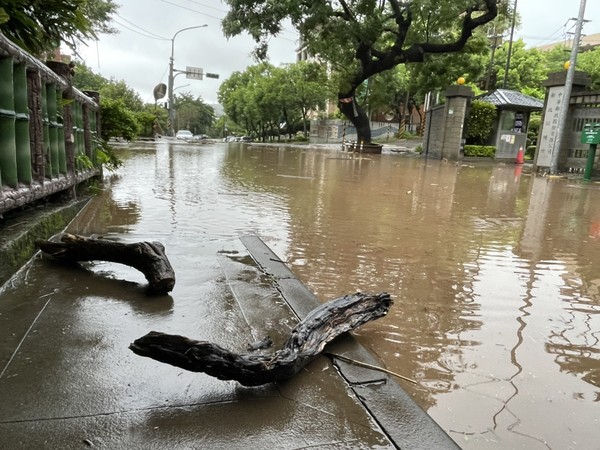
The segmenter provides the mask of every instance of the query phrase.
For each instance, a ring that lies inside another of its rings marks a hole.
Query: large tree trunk
[[[386,315],[393,302],[389,294],[383,293],[372,295],[356,293],[335,299],[316,308],[294,328],[281,349],[270,355],[237,354],[209,342],[192,340],[182,336],[165,334],[153,331],[133,342],[129,348],[136,354],[147,357],[191,371],[202,372],[222,380],[235,380],[246,386],[255,386],[291,378],[322,351],[326,344],[341,334],[370,321]]]
[[[354,126],[357,131],[357,142],[367,144],[371,143],[371,134],[370,121],[364,109],[360,107],[356,101],[354,94],[356,93],[353,91],[346,94],[338,93],[339,101],[339,109]]]
[[[45,253],[59,260],[67,262],[74,262],[98,260],[109,261],[124,264],[135,268],[144,274],[149,283],[148,290],[154,294],[164,294],[171,291],[175,284],[175,273],[165,253],[164,246],[158,242],[143,242],[126,244],[100,239],[95,239],[69,234],[63,234],[60,242],[43,241],[39,240],[34,243]]]

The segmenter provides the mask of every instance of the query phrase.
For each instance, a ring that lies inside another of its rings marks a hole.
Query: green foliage
[[[111,16],[116,13],[118,6],[111,0],[46,0],[42,1],[20,0],[3,0],[0,15],[0,30],[6,37],[34,55],[39,56],[54,49],[59,47],[61,43],[65,43],[72,49],[76,51],[77,44],[82,43],[87,39],[96,38],[99,33],[111,33],[115,31],[110,26]]]
[[[363,82],[400,64],[423,61],[426,55],[450,53],[462,50],[477,27],[482,26],[494,19],[498,12],[498,3],[504,7],[508,0],[409,0],[405,1],[387,0],[376,1],[370,0],[341,1],[319,0],[301,2],[288,0],[276,1],[248,0],[225,0],[231,9],[221,24],[227,37],[247,32],[258,42],[257,55],[264,58],[267,40],[282,30],[282,23],[289,21],[300,32],[301,43],[310,54],[329,64],[333,71],[339,98],[353,98]],[[359,138],[370,140],[368,120],[362,108],[357,108],[355,104],[344,107],[344,113],[357,128]]]
[[[580,53],[577,60],[576,65],[576,70],[582,70],[586,72],[590,75],[592,81],[590,89],[595,90],[600,90],[600,47],[593,48],[594,49]]]
[[[281,32],[283,20],[289,20],[300,31],[303,43],[311,54],[329,62],[340,76],[338,88],[342,92],[352,92],[365,80],[374,75],[406,62],[421,62],[424,53],[447,53],[461,50],[475,28],[492,20],[497,14],[496,0],[467,0],[445,1],[434,0],[388,1],[358,0],[351,3],[320,0],[309,2],[265,2],[258,0],[226,0],[232,8],[222,23],[226,36],[234,36],[246,31],[259,43],[259,53],[263,52],[268,36]]]
[[[83,154],[77,154],[75,158],[77,167],[88,170],[93,168],[94,166],[93,162],[92,161],[87,155]]]
[[[147,137],[153,137],[155,134],[155,122],[157,119],[157,114],[150,109],[152,108],[148,106],[145,110],[141,111],[137,111],[133,112],[138,125],[139,135]]]
[[[176,112],[176,117],[174,125],[176,130],[183,129],[187,129],[191,131],[195,134],[207,134],[211,127],[214,121],[214,109],[210,106],[204,103],[200,97],[194,98],[191,93],[186,92],[175,96],[174,100],[174,104]]]
[[[496,146],[472,145],[465,145],[464,150],[464,155],[471,157],[489,157],[493,158],[495,156]]]
[[[113,172],[123,164],[122,160],[116,155],[113,147],[109,145],[106,141],[101,139],[97,139],[96,142],[97,147],[96,150],[97,163],[102,165],[110,171]]]
[[[144,104],[141,98],[137,92],[128,86],[124,80],[117,81],[112,79],[99,88],[100,97],[115,100],[119,100],[123,101],[129,110],[138,112],[143,110]]]
[[[144,104],[138,93],[127,85],[124,80],[107,79],[100,75],[96,74],[87,66],[83,63],[77,62],[74,68],[73,85],[81,90],[99,91],[102,108],[103,135],[108,138],[117,137],[131,140],[135,138],[138,133],[144,136],[153,136],[157,133],[162,134],[166,128],[167,120],[167,111],[152,104]],[[119,120],[125,120],[121,124]]]
[[[9,16],[4,9],[5,8],[0,7],[0,25],[5,23],[9,21],[10,17]]]
[[[134,140],[138,132],[138,123],[133,112],[126,107],[124,101],[120,99],[115,100],[107,98],[105,99],[101,98],[101,128],[102,138],[107,141],[113,138],[122,138],[128,141]]]
[[[110,81],[101,75],[95,73],[84,63],[75,61],[74,72],[72,80],[74,86],[81,90],[90,90],[100,92],[98,91]]]
[[[249,67],[243,72],[236,72],[220,86],[218,97],[228,118],[230,131],[233,124],[247,133],[260,136],[264,139],[268,136],[279,136],[282,125],[287,134],[292,134],[299,123],[303,128],[304,134],[307,134],[306,124],[310,110],[324,108],[328,92],[327,76],[324,68],[319,64],[302,62],[281,68],[277,68],[267,63],[263,63]]]
[[[482,145],[486,143],[492,132],[494,127],[494,122],[497,116],[496,107],[490,103],[478,100],[473,100],[469,114],[466,123],[466,139],[468,143]]]
[[[525,43],[520,39],[513,42],[512,50],[506,88],[520,91],[537,98],[543,98],[544,94],[542,83],[547,77],[547,70],[545,62],[545,55],[535,48],[529,49],[525,48]],[[502,88],[506,66],[509,44],[508,42],[496,50],[494,66],[496,81],[495,88]]]
[[[413,89],[422,96],[427,92],[443,90],[448,86],[455,83],[458,78],[462,76],[468,81],[476,81],[484,78],[489,64],[489,56],[490,52],[488,39],[483,30],[478,30],[461,51],[453,53],[428,55],[423,64],[411,64],[410,69],[413,82]]]
[[[132,111],[142,111],[144,108],[144,104],[140,96],[135,90],[128,86],[124,80],[107,79],[100,75],[94,73],[85,63],[77,62],[74,69],[73,85],[81,90],[89,90],[99,92],[101,98],[106,98],[114,100],[121,100],[126,104],[128,109]]]
[[[541,113],[532,113],[529,119],[527,134],[527,140],[528,146],[536,146],[541,126]]]

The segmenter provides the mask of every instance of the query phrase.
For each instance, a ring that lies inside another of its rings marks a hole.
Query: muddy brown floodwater
[[[163,143],[128,146],[118,150],[125,163],[116,175],[106,176],[106,190],[93,200],[105,211],[91,222],[88,231],[135,235],[153,233],[157,240],[211,242],[217,250],[221,240],[245,234],[258,234],[323,301],[351,291],[389,291],[396,302],[387,318],[365,325],[356,333],[361,342],[377,354],[389,369],[419,381],[416,386],[400,382],[421,406],[465,449],[599,449],[600,445],[600,184],[560,179],[535,178],[512,165],[456,164],[388,153],[359,159],[332,149],[267,147],[234,144],[176,145]],[[195,264],[191,251],[184,263]]]

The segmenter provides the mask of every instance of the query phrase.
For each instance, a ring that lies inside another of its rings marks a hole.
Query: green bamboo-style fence
[[[43,63],[8,40],[0,32],[0,214],[61,191],[70,191],[75,186],[101,173],[101,166],[96,162],[97,142],[100,120],[99,98],[97,93],[83,93],[72,86],[72,68],[67,64],[54,61]]]

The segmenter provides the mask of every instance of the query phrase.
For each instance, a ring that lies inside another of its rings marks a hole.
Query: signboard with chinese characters
[[[202,80],[203,78],[203,70],[202,68],[194,67],[187,66],[185,72],[186,78],[191,79],[195,79]]]
[[[549,89],[548,93],[548,97],[545,110],[543,114],[543,119],[542,132],[540,137],[539,148],[536,165],[542,167],[550,167],[552,163],[552,155],[559,151],[559,129],[558,131],[559,120],[564,94],[565,86],[554,86]]]
[[[586,144],[600,144],[600,123],[589,123],[585,124],[581,134],[581,143]]]

